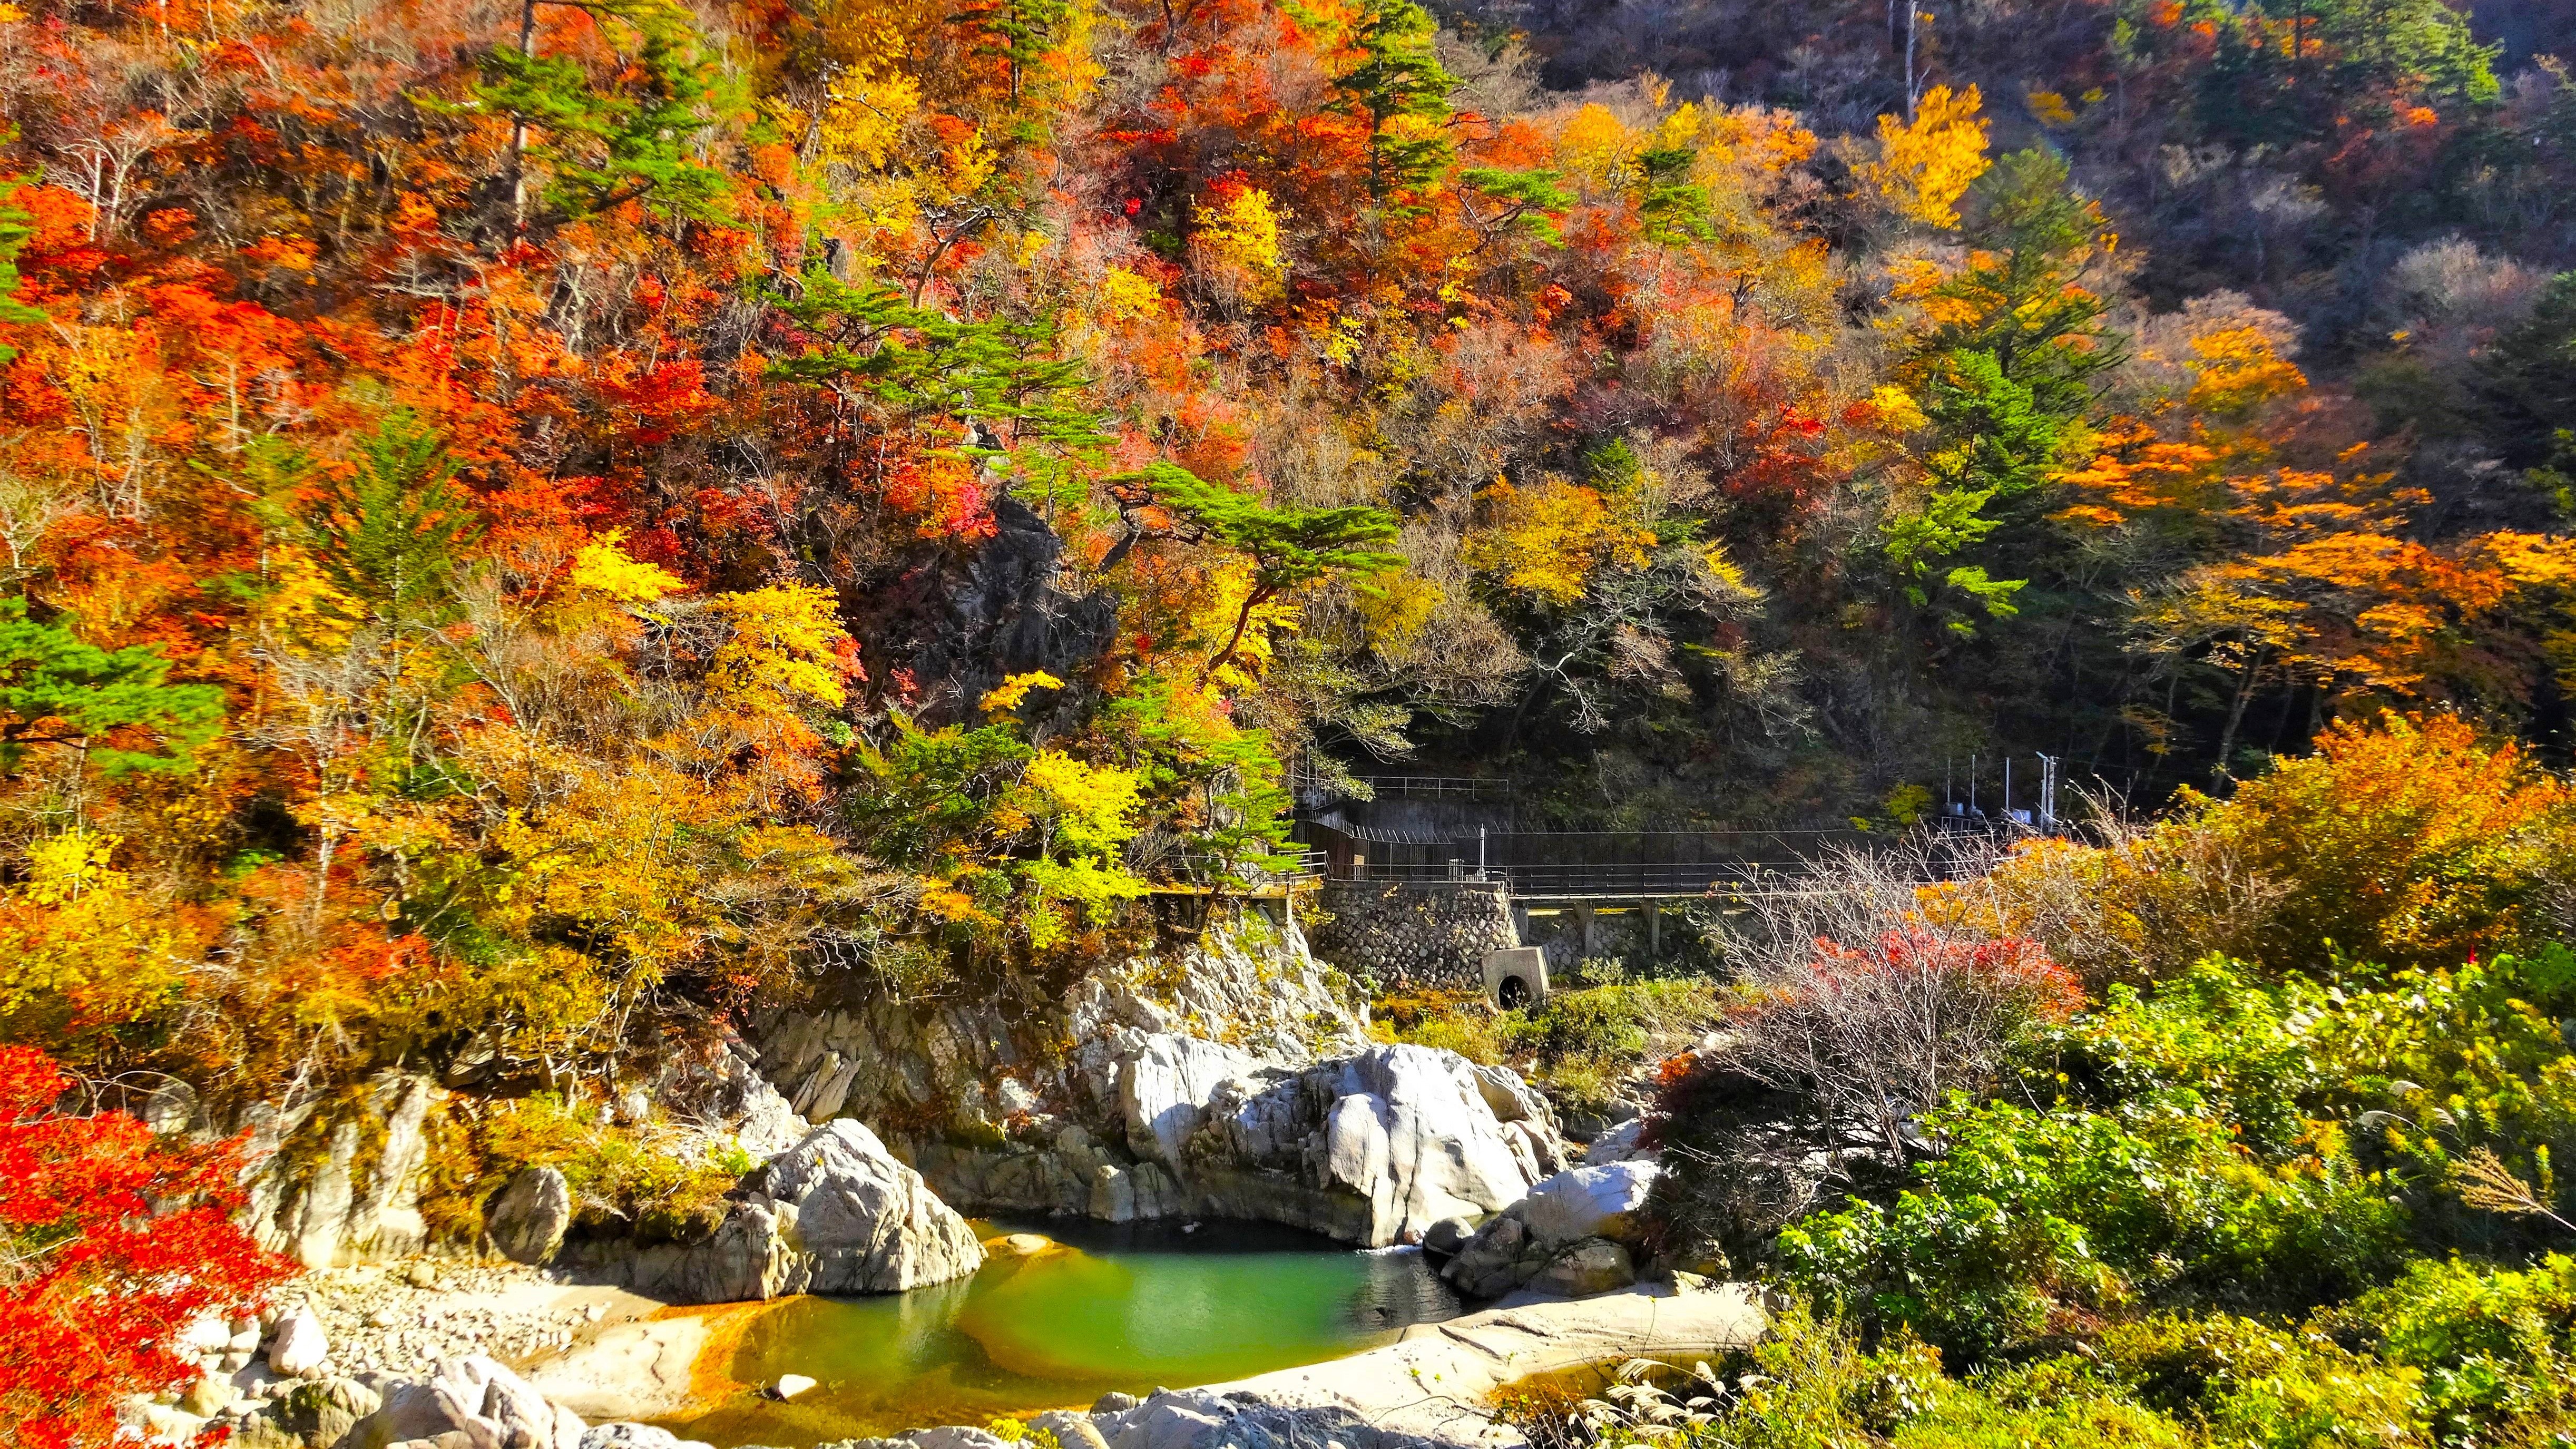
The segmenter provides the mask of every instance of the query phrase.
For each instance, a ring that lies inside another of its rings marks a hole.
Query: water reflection
[[[1394,1339],[1406,1326],[1455,1316],[1460,1305],[1417,1251],[1353,1252],[1314,1236],[1265,1225],[1220,1223],[1111,1226],[1079,1222],[984,1225],[988,1237],[1015,1230],[1050,1234],[1052,1240],[1030,1254],[1001,1245],[974,1278],[908,1294],[860,1299],[799,1299],[766,1314],[748,1331],[731,1367],[734,1379],[757,1386],[791,1371],[821,1380],[820,1387],[784,1405],[746,1394],[680,1427],[720,1447],[754,1443],[791,1446],[941,1423],[976,1423],[1051,1407],[1086,1405],[1104,1391],[1190,1386],[1313,1362]]]

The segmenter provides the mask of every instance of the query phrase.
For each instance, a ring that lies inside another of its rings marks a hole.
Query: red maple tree
[[[0,1046],[0,1420],[14,1426],[16,1443],[35,1449],[73,1449],[116,1441],[118,1404],[131,1396],[177,1389],[200,1372],[176,1347],[181,1332],[202,1314],[236,1315],[256,1308],[270,1288],[295,1272],[292,1262],[262,1249],[228,1216],[244,1196],[237,1182],[239,1140],[211,1145],[161,1137],[132,1115],[112,1110],[82,1110],[72,1081],[39,1050]]]

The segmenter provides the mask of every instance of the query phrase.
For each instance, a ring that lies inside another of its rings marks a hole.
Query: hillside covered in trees
[[[1892,1435],[1968,1369],[2011,1366],[2002,1397],[2199,1433],[2293,1417],[2210,1364],[2290,1364],[2261,1391],[2334,1407],[2328,1380],[2465,1294],[2565,1221],[2548,1153],[2569,1146],[2562,851],[2576,671],[2576,118],[2576,20],[2547,5],[2159,0],[1862,5],[1480,0],[742,0],[19,0],[0,4],[0,1043],[39,1050],[103,1104],[175,1100],[208,1124],[281,1100],[314,1108],[300,1154],[396,1067],[548,1106],[436,1127],[431,1225],[471,1239],[499,1172],[578,1138],[634,1145],[603,1113],[641,1069],[828,987],[901,1004],[976,998],[1003,976],[1057,987],[1157,939],[1148,900],[1238,893],[1282,869],[1292,783],[1356,794],[1389,772],[1509,779],[1533,819],[1614,830],[1918,823],[1957,760],[2045,750],[2165,822],[2012,856],[1986,887],[1847,918],[1849,959],[1960,983],[1994,1038],[1792,1217],[1769,1181],[1675,1172],[1674,1239],[1795,1286],[1816,1308],[1784,1342],[1840,1374],[1837,1407],[1772,1406],[1818,1434]],[[1,1333],[49,1346],[0,1371],[0,1408],[75,1444],[107,1420],[61,1365],[267,1283],[248,1258],[192,1289],[153,1276],[201,1251],[80,1233],[230,1189],[173,1144],[64,1135],[52,1068],[23,1051],[0,1062],[17,1157],[0,1156]],[[2474,1291],[2515,1301],[2518,1367],[2470,1369],[2428,1329],[2372,1363],[2392,1442],[2557,1444],[2571,1298],[2558,1258]],[[1832,1063],[1677,1058],[1663,1086],[1669,1157],[1750,1162],[1744,1102],[1843,1131]],[[619,1202],[706,1204],[743,1169],[641,1154],[602,1167]],[[1832,952],[1693,996],[1754,1043]],[[2088,1198],[2149,1168],[2217,1187],[2183,1207]],[[118,1383],[165,1388],[191,1369],[128,1342]],[[1566,1022],[1600,1069],[1635,1023]],[[1394,1027],[1493,1056],[1489,1024]],[[2064,1202],[2018,1199],[2044,1157]],[[2185,1331],[2149,1312],[2244,1313]]]

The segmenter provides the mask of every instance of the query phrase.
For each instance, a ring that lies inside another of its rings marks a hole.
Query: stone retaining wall
[[[1332,919],[1314,934],[1315,953],[1354,977],[1381,989],[1405,985],[1482,989],[1480,963],[1486,951],[1518,945],[1504,886],[1499,883],[1330,882],[1324,887],[1319,905]]]

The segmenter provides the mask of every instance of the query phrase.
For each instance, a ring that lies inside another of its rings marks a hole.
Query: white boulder
[[[932,1193],[918,1173],[895,1158],[866,1126],[850,1118],[824,1125],[744,1179],[743,1196],[708,1241],[691,1249],[650,1280],[636,1283],[638,1290],[688,1303],[748,1301],[802,1293],[834,1294],[899,1292],[972,1274],[983,1264],[984,1250],[963,1219]]]
[[[1640,1159],[1564,1170],[1533,1186],[1527,1195],[1484,1224],[1443,1269],[1443,1276],[1469,1298],[1491,1299],[1524,1285],[1569,1295],[1602,1291],[1633,1280],[1633,1259],[1626,1250],[1641,1238],[1641,1214],[1660,1171],[1655,1161]]]
[[[1634,1214],[1644,1206],[1660,1170],[1655,1162],[1644,1160],[1627,1161],[1568,1169],[1533,1186],[1517,1210],[1540,1241],[1559,1246],[1587,1236],[1624,1240],[1632,1236]]]
[[[587,1428],[577,1415],[551,1403],[524,1379],[488,1357],[477,1355],[440,1362],[427,1380],[389,1384],[384,1390],[382,1407],[355,1424],[339,1442],[338,1449],[386,1449],[390,1445],[460,1433],[474,1449],[582,1449]]]
[[[316,1375],[328,1358],[328,1343],[322,1324],[309,1307],[299,1304],[281,1317],[269,1347],[267,1357],[271,1370],[282,1377],[308,1377]]]
[[[1205,1106],[1221,1084],[1257,1073],[1261,1064],[1237,1050],[1216,1042],[1166,1033],[1147,1036],[1136,1050],[1120,1062],[1117,1082],[1118,1100],[1130,1149],[1142,1157],[1154,1158],[1176,1168],[1182,1164],[1183,1147],[1205,1119]]]

